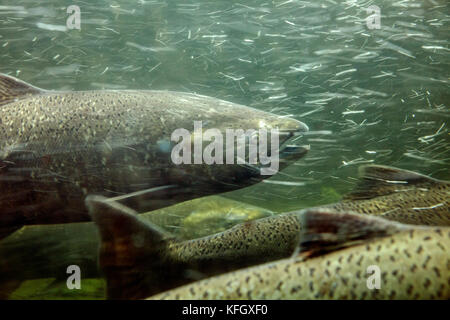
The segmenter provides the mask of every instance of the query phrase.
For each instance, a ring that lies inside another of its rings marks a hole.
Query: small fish
[[[145,212],[194,198],[239,189],[261,181],[270,175],[261,175],[262,166],[250,164],[212,164],[174,164],[171,158],[173,143],[171,136],[176,129],[185,129],[189,132],[194,132],[194,121],[202,121],[202,129],[216,128],[223,134],[226,129],[267,130],[278,128],[280,144],[279,169],[302,157],[309,150],[308,146],[289,145],[287,141],[309,129],[303,122],[210,97],[180,92],[139,90],[117,90],[65,92],[44,90],[7,75],[0,74],[0,229],[0,238],[26,224],[49,224],[88,221],[89,216],[83,200],[87,194],[97,194],[109,197],[120,197],[124,203],[140,212]]]
[[[412,171],[381,165],[366,165],[359,168],[360,181],[352,192],[345,196],[343,200],[334,204],[322,206],[321,208],[329,208],[339,212],[351,211],[363,214],[376,215],[391,220],[408,224],[423,225],[450,226],[450,182],[435,179]]]
[[[325,209],[310,209],[301,213],[302,233],[300,237],[299,255],[209,278],[152,296],[151,299],[338,299],[450,299],[450,293],[450,228],[406,225],[380,218],[350,213],[338,213]]]

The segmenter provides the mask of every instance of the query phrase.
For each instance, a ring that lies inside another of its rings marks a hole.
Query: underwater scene
[[[179,1],[175,0],[93,1],[61,0],[1,0],[0,5],[0,300],[123,299],[241,300],[368,299],[450,299],[450,106],[450,2],[443,0],[353,0],[339,1],[255,0]]]

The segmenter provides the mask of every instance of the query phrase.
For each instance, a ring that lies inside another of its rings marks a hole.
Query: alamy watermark
[[[272,175],[278,172],[279,166],[279,133],[278,129],[271,129],[270,132],[265,129],[250,129],[245,131],[242,129],[225,129],[225,140],[223,134],[219,129],[211,128],[203,132],[202,121],[194,121],[194,130],[193,134],[185,128],[175,129],[171,136],[171,141],[178,143],[172,149],[171,156],[172,162],[177,165],[184,164],[224,164],[224,149],[225,151],[225,164],[248,164],[253,165],[258,164],[269,167],[262,167],[260,171],[262,175]],[[203,141],[211,142],[207,146],[203,148]],[[248,144],[248,161],[246,161],[246,147]],[[268,153],[268,143],[270,135],[270,153]],[[192,162],[192,144],[194,145],[193,156]]]
[[[381,12],[379,7],[375,5],[372,5],[367,8],[366,9],[367,14],[370,15],[366,18],[366,22],[367,28],[371,30],[376,29],[380,29],[381,27]]]
[[[366,282],[367,288],[371,290],[376,289],[381,289],[381,271],[379,266],[375,265],[371,265],[367,267],[367,274],[371,275],[368,277]]]
[[[81,30],[81,12],[79,6],[75,5],[71,5],[67,8],[66,12],[71,15],[67,18],[66,23],[66,25],[68,29],[76,29]]]
[[[81,289],[81,270],[79,266],[77,265],[71,265],[67,267],[66,272],[66,273],[71,275],[67,278],[66,284],[68,289],[72,290],[75,289]]]

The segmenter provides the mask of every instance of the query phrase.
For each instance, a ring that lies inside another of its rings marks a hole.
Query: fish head
[[[171,172],[174,176],[170,183],[183,183],[191,189],[195,188],[195,193],[205,192],[212,194],[239,189],[259,182],[275,174],[302,157],[309,151],[309,146],[300,144],[303,133],[309,130],[307,125],[298,120],[249,107],[229,102],[207,97],[195,95],[189,97],[189,101],[197,101],[194,105],[195,111],[195,118],[184,117],[183,122],[190,135],[187,139],[192,158],[190,164],[180,163],[172,167]],[[183,110],[189,109],[183,105]]]

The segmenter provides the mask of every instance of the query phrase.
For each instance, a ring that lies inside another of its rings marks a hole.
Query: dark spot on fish
[[[361,266],[362,260],[363,260],[363,256],[360,256],[360,257],[357,262],[357,265],[360,266]]]
[[[421,245],[417,248],[416,252],[419,254],[424,251],[423,250],[423,249]]]
[[[441,277],[440,270],[436,267],[434,267],[433,270],[436,274],[436,275],[439,279]]]
[[[333,283],[329,291],[329,297],[332,298],[333,298],[335,292],[336,286],[336,285],[337,284]]]
[[[392,289],[389,295],[389,299],[392,300],[395,298],[396,294],[397,293],[393,290]]]
[[[404,251],[403,251],[408,258],[412,257],[411,256],[407,250],[405,248]]]
[[[293,294],[297,292],[303,288],[299,285],[297,286],[295,286],[291,288],[290,293]]]
[[[445,285],[443,284],[442,283],[437,293],[439,298],[444,298],[444,293]]]
[[[312,277],[314,274],[315,269],[313,268],[311,268],[310,271],[310,276]]]
[[[281,286],[283,285],[283,281],[281,281],[277,284],[276,289],[276,290],[281,291]]]
[[[427,290],[428,288],[431,284],[431,282],[427,277],[424,284],[424,286]]]
[[[427,255],[426,259],[422,266],[425,270],[426,268],[428,263],[431,259],[431,256],[429,255]]]
[[[411,285],[408,285],[407,290],[407,294],[410,295],[412,294],[414,288],[413,285],[409,284]]]
[[[410,271],[413,272],[414,272],[418,269],[417,268],[416,264],[414,264],[410,267]]]
[[[431,240],[431,237],[429,236],[427,236],[422,239],[425,241],[427,241]]]
[[[309,285],[310,291],[314,291],[314,284],[311,280],[311,282],[309,282]]]

